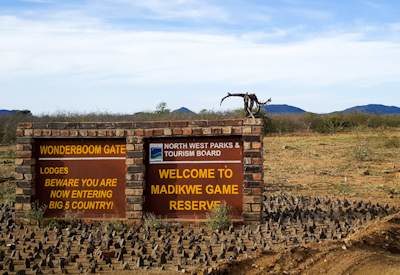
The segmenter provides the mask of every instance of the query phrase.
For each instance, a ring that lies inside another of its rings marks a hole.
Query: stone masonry
[[[230,119],[227,120],[164,121],[126,122],[72,122],[62,123],[54,122],[20,123],[17,129],[16,162],[16,202],[15,207],[17,219],[22,220],[26,213],[31,210],[31,205],[35,196],[35,160],[32,149],[36,138],[126,138],[126,146],[127,150],[126,159],[126,222],[140,222],[143,216],[144,190],[145,184],[144,144],[145,138],[158,137],[212,136],[241,136],[243,141],[243,169],[244,173],[243,194],[243,223],[260,221],[262,209],[263,161],[262,119]]]

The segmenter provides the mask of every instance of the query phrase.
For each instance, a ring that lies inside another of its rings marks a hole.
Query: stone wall
[[[144,150],[144,139],[152,137],[213,136],[227,136],[231,135],[242,136],[244,153],[243,214],[243,222],[259,221],[262,209],[263,161],[262,121],[258,119],[232,119],[228,120],[165,121],[139,122],[121,122],[43,123],[20,123],[17,130],[16,161],[16,203],[15,207],[17,218],[22,219],[26,212],[30,211],[35,191],[35,160],[32,149],[36,138],[126,138],[127,153],[126,158],[126,216],[129,222],[140,222],[143,216],[143,210],[145,179]]]

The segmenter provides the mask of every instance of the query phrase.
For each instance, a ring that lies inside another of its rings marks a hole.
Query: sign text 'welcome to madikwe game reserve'
[[[235,218],[240,218],[242,213],[243,191],[243,151],[241,137],[230,137],[199,137],[177,138],[154,138],[148,140],[146,148],[147,154],[145,202],[145,210],[167,218],[190,219],[203,219],[215,207],[225,202],[231,209],[231,215]]]
[[[125,193],[126,155],[126,144],[125,139],[37,139],[35,143],[36,169],[36,199],[47,206],[46,217],[64,217],[68,215],[79,218],[124,218],[126,205]]]

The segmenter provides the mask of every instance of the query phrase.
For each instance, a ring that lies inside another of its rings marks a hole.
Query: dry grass
[[[325,135],[313,133],[306,134],[266,137],[264,141],[265,149],[265,183],[274,190],[288,190],[301,193],[334,195],[350,197],[358,197],[366,199],[386,201],[394,203],[400,203],[400,148],[396,143],[400,136],[400,129],[376,131],[369,130],[363,131],[355,131],[348,133],[339,133],[332,135]]]
[[[400,148],[397,143],[400,138],[400,129],[376,131],[369,130],[346,133],[338,133],[331,135],[325,135],[314,133],[307,133],[268,137],[264,138],[265,154],[265,181],[268,187],[274,190],[283,190],[308,194],[320,194],[362,198],[390,202],[400,204]],[[13,199],[8,195],[13,193],[14,188],[10,180],[14,175],[14,168],[15,146],[0,146],[0,193],[5,195],[6,199]]]
[[[15,156],[15,146],[0,146],[0,180],[3,178],[8,178],[13,177]]]
[[[15,161],[15,146],[0,146],[0,202],[7,201],[11,201],[15,200],[15,185],[13,182],[14,177]]]

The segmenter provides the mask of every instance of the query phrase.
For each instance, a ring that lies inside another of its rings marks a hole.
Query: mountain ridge
[[[285,104],[271,104],[263,107],[264,111],[268,112],[266,113],[279,114],[301,114],[306,113],[306,111],[298,107],[293,106]]]
[[[172,113],[190,114],[196,114],[196,113],[189,109],[185,107],[180,107],[180,108],[173,110]]]
[[[395,106],[391,106],[380,104],[368,104],[364,105],[354,106],[341,111],[337,111],[329,113],[322,113],[325,114],[342,113],[346,114],[351,113],[360,113],[380,115],[400,115],[400,107]],[[297,115],[302,114],[310,112],[298,107],[286,104],[271,104],[262,107],[267,113],[272,114]],[[4,116],[11,115],[19,113],[27,115],[31,115],[31,112],[28,110],[14,110],[0,109],[0,116]],[[172,111],[172,113],[183,114],[188,114],[193,115],[197,113],[183,106],[179,108]]]
[[[15,114],[15,111],[13,110],[0,109],[0,115],[8,115]]]
[[[346,109],[340,112],[347,113],[365,113],[381,115],[400,115],[400,108],[396,106],[390,106],[379,104],[366,104],[368,105],[363,105],[351,107]]]

